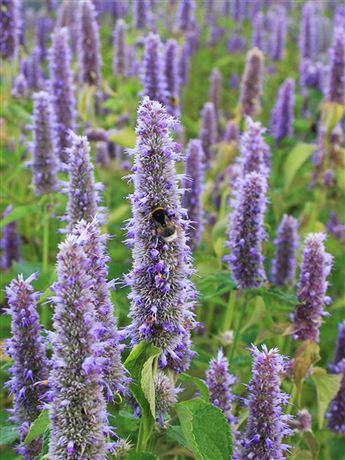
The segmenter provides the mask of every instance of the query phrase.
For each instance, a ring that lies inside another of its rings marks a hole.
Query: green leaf
[[[129,355],[126,360],[124,364],[126,368],[131,374],[132,377],[137,380],[140,380],[143,367],[145,363],[150,357],[159,356],[161,350],[157,347],[151,344],[146,343],[145,341],[141,341],[139,344],[134,347]]]
[[[312,364],[319,360],[319,346],[314,342],[306,340],[307,341],[302,342],[297,350],[295,355],[294,366],[294,381],[296,385],[298,394],[300,396],[302,385]]]
[[[180,380],[193,383],[196,386],[200,393],[201,398],[207,402],[209,402],[209,393],[208,388],[204,381],[197,377],[189,375],[185,373],[184,373],[179,376]]]
[[[22,218],[27,216],[27,215],[35,213],[36,210],[37,212],[37,205],[33,205],[35,206],[19,206],[15,208],[6,216],[2,219],[1,218],[0,228],[2,228],[6,225],[14,221],[16,221]]]
[[[336,125],[342,118],[345,112],[344,106],[333,102],[324,102],[322,105],[322,110],[321,123],[322,127],[326,133],[326,134],[330,134],[333,129]]]
[[[189,450],[188,444],[182,432],[182,431],[181,427],[177,425],[178,426],[170,425],[166,433],[168,437],[169,438],[173,441],[176,442],[185,448]]]
[[[1,427],[0,428],[0,445],[10,445],[19,438],[19,434],[18,427],[14,425],[5,425]]]
[[[313,459],[313,460],[317,460],[319,455],[320,446],[318,441],[314,435],[311,431],[308,431],[303,434],[303,438],[305,442],[308,446],[312,455]]]
[[[336,374],[327,374],[326,370],[319,367],[315,367],[311,376],[316,386],[317,393],[318,411],[318,423],[319,429],[322,429],[323,424],[324,420],[324,415],[330,402],[336,395],[339,390],[341,381],[342,375]]]
[[[128,127],[126,127],[110,135],[110,140],[121,147],[126,148],[134,148],[136,140],[136,136],[134,130]]]
[[[146,398],[149,403],[152,415],[155,419],[155,393],[154,380],[154,376],[156,372],[157,364],[157,359],[160,354],[160,349],[156,348],[158,349],[152,351],[152,355],[148,358],[144,365],[142,369],[141,380],[141,387]]]
[[[188,447],[193,453],[197,460],[229,460],[232,450],[232,444],[230,428],[228,423],[223,413],[211,404],[199,399],[178,403],[176,408],[183,433],[187,441]]]
[[[28,445],[29,444],[34,440],[38,438],[46,431],[49,426],[49,414],[48,410],[43,410],[37,418],[31,425],[27,434],[24,441],[24,445]]]
[[[299,143],[290,151],[284,165],[284,182],[285,190],[287,190],[290,186],[297,173],[300,168],[316,149],[316,146],[312,144]]]
[[[125,454],[124,460],[159,460],[159,458],[155,455],[151,453],[145,452],[133,452],[135,453],[130,453],[126,455]]]

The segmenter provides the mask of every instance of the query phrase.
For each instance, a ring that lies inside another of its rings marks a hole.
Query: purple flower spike
[[[286,8],[282,5],[276,5],[271,17],[272,30],[270,31],[269,48],[269,52],[270,58],[274,61],[281,61],[283,58],[285,49],[287,30],[287,21],[286,23],[287,13]]]
[[[211,74],[210,78],[209,101],[213,102],[216,112],[217,115],[220,109],[222,92],[222,79],[220,71],[218,69],[214,69]]]
[[[164,58],[164,71],[166,83],[167,95],[167,101],[166,106],[169,113],[174,116],[178,116],[179,112],[180,84],[179,76],[178,71],[179,71],[178,64],[178,46],[176,40],[170,39],[167,43],[165,47]]]
[[[252,118],[247,117],[247,129],[241,137],[240,150],[241,155],[239,160],[242,168],[242,176],[244,177],[249,173],[256,172],[267,179],[270,174],[269,161],[268,163],[269,148],[263,138],[264,130],[260,122],[253,122]]]
[[[45,401],[45,395],[47,390],[46,381],[48,377],[48,368],[43,338],[41,334],[41,328],[36,307],[36,303],[39,297],[39,293],[34,292],[31,283],[37,276],[32,274],[28,279],[24,280],[23,276],[19,274],[18,279],[14,279],[6,289],[6,293],[9,307],[7,311],[11,316],[11,330],[12,338],[6,342],[6,352],[13,359],[14,363],[10,370],[11,378],[7,384],[13,397],[13,415],[10,419],[15,423],[20,425],[20,442],[24,441],[31,424],[38,416]],[[21,445],[18,450],[25,460],[30,460],[40,453],[43,438],[39,438],[27,446]]]
[[[126,60],[127,58],[126,35],[126,26],[125,22],[120,18],[116,23],[114,34],[114,47],[113,66],[114,74],[117,76],[125,76],[127,73],[127,64]]]
[[[133,27],[136,29],[143,29],[147,26],[148,18],[149,4],[148,0],[133,0]]]
[[[168,376],[159,371],[156,375],[154,380],[155,392],[155,397],[156,415],[158,423],[163,427],[164,425],[164,417],[169,411],[172,407],[177,401],[177,394],[180,389],[175,389],[172,379]]]
[[[300,51],[300,57],[302,61],[306,59],[312,59],[316,57],[317,53],[317,48],[316,48],[318,40],[317,37],[318,31],[316,27],[317,24],[315,20],[316,8],[315,2],[309,1],[303,5],[301,18],[300,29],[299,43]]]
[[[204,172],[203,158],[204,154],[200,140],[191,140],[188,145],[186,156],[186,176],[183,184],[185,191],[183,196],[182,205],[187,211],[191,224],[188,231],[188,243],[192,250],[194,250],[199,246],[203,227],[203,218],[202,195]]]
[[[345,242],[345,224],[342,224],[338,217],[336,212],[332,211],[330,215],[327,225],[327,229],[328,233],[332,235],[338,240],[342,242]]]
[[[29,88],[36,91],[40,89],[43,85],[43,75],[41,67],[40,55],[40,51],[38,47],[35,47],[32,51],[26,62],[26,76]]]
[[[101,81],[101,67],[102,63],[101,59],[100,44],[99,28],[96,17],[96,12],[93,4],[91,0],[82,0],[82,1],[79,7],[79,13],[78,54],[80,70],[80,78],[81,82],[98,87],[100,87]]]
[[[264,68],[264,55],[258,48],[254,48],[247,53],[247,60],[241,84],[240,105],[242,115],[245,115],[253,117],[260,111],[261,106],[260,99],[262,92]]]
[[[220,349],[216,358],[212,358],[210,362],[209,367],[206,373],[206,383],[209,389],[211,402],[222,411],[230,424],[236,423],[236,419],[232,412],[232,406],[233,396],[231,392],[231,388],[234,384],[236,380],[234,376],[229,373],[228,368],[228,361],[221,349]]]
[[[76,110],[75,111],[76,104],[74,92],[73,79],[71,71],[71,57],[68,42],[68,33],[66,28],[61,29],[57,29],[52,36],[52,44],[49,55],[50,85],[50,94],[52,105],[55,130],[57,141],[57,150],[61,161],[65,163],[68,161],[66,149],[69,145],[69,130],[74,130],[75,126]]]
[[[272,111],[270,124],[272,132],[272,137],[278,145],[284,138],[291,138],[293,131],[294,109],[294,80],[289,78],[284,81],[279,90],[276,103]]]
[[[329,411],[327,415],[328,421],[328,426],[333,432],[338,433],[345,436],[345,358],[339,362],[337,366],[338,372],[341,376],[341,381],[340,388],[337,394],[333,400],[330,407]]]
[[[1,30],[0,47],[0,54],[2,59],[6,59],[8,60],[16,58],[18,52],[20,31],[19,28],[20,27],[19,20],[19,6],[17,0],[1,0],[0,15],[0,26]]]
[[[224,259],[229,262],[233,277],[239,289],[260,287],[266,279],[263,263],[264,258],[262,254],[262,242],[266,237],[263,225],[263,221],[266,204],[266,199],[265,195],[267,188],[267,182],[265,178],[257,173],[253,172],[245,176],[243,180],[239,183],[239,191],[237,192],[233,211],[230,217],[229,246],[233,253]]]
[[[223,141],[226,143],[237,142],[239,137],[239,132],[238,125],[234,122],[230,120],[227,124],[224,134],[224,136]]]
[[[101,167],[106,168],[109,164],[111,160],[108,149],[108,146],[107,142],[101,141],[96,143],[95,148],[95,163]]]
[[[6,225],[3,230],[3,236],[1,242],[2,255],[1,262],[1,269],[10,269],[13,262],[18,262],[20,259],[20,255],[19,251],[21,242],[20,238],[17,232],[17,224],[15,220]],[[13,207],[10,204],[5,210],[2,217],[5,217],[12,211]]]
[[[298,223],[296,219],[291,216],[285,214],[278,228],[277,237],[275,241],[276,249],[275,257],[272,263],[272,282],[279,286],[284,286],[292,284],[295,275],[297,250],[299,242],[298,231]]]
[[[86,137],[81,137],[70,132],[72,146],[68,150],[69,161],[68,168],[69,175],[67,213],[65,219],[68,223],[68,231],[70,232],[77,223],[83,219],[90,223],[97,215],[103,222],[103,209],[99,207],[100,197],[98,192],[102,185],[95,183],[93,166],[90,160],[90,146]]]
[[[193,272],[189,247],[186,244],[185,234],[189,223],[181,206],[179,195],[183,192],[177,188],[177,179],[173,163],[182,159],[178,146],[169,135],[169,129],[176,126],[175,120],[167,114],[162,105],[145,97],[139,107],[136,132],[137,136],[133,179],[135,191],[131,198],[133,217],[128,226],[128,242],[133,248],[133,268],[125,280],[131,288],[130,298],[131,302],[130,315],[132,323],[127,330],[133,344],[144,340],[161,348],[160,366],[169,368],[177,372],[183,372],[188,368],[192,356],[190,338],[190,332],[194,327],[193,303],[196,296],[190,277]]]
[[[261,50],[264,50],[265,46],[265,31],[264,27],[265,21],[265,17],[263,13],[262,12],[258,12],[255,16],[253,25],[252,46],[257,48]]]
[[[307,409],[303,409],[297,412],[295,423],[296,425],[296,429],[301,432],[303,432],[310,431],[312,426],[312,419],[311,415]]]
[[[33,150],[32,154],[33,158],[32,162],[33,184],[36,195],[48,194],[55,190],[57,186],[57,179],[56,175],[58,168],[58,160],[56,156],[56,144],[53,129],[53,124],[51,107],[48,92],[34,93],[33,131]]]
[[[335,30],[334,39],[333,45],[330,50],[331,61],[330,68],[330,76],[328,88],[328,100],[345,106],[345,27],[343,28],[339,28]]]
[[[200,137],[202,144],[205,156],[205,160],[206,164],[210,164],[212,157],[212,146],[216,143],[217,139],[217,118],[215,108],[213,102],[206,102],[202,110],[201,115]]]
[[[90,223],[84,221],[80,221],[73,230],[73,235],[83,239],[83,247],[85,254],[89,260],[89,269],[87,273],[91,276],[93,282],[95,317],[98,323],[96,327],[97,331],[98,343],[100,347],[99,356],[103,361],[102,367],[106,400],[112,400],[114,393],[119,392],[123,393],[126,383],[125,372],[121,362],[121,347],[119,343],[119,335],[117,329],[116,319],[113,313],[113,306],[110,298],[109,289],[113,283],[107,281],[108,273],[107,263],[110,259],[106,252],[107,235],[101,235],[97,221],[95,220]]]
[[[180,49],[178,67],[178,71],[179,75],[180,85],[184,85],[188,82],[188,78],[190,63],[190,53],[188,44],[184,44]]]
[[[180,0],[179,7],[177,11],[177,26],[178,30],[183,31],[187,31],[193,29],[195,25],[195,0]]]
[[[286,452],[289,446],[282,441],[292,433],[288,425],[288,423],[291,417],[283,414],[282,406],[286,405],[289,399],[288,395],[280,391],[280,374],[284,373],[285,365],[285,358],[280,355],[277,349],[268,349],[264,344],[260,352],[257,347],[252,346],[252,353],[254,360],[251,379],[247,388],[249,397],[248,402],[248,406],[249,410],[245,434],[239,454],[239,460],[255,459],[266,460],[283,460],[286,456]]]
[[[163,64],[161,54],[162,45],[158,35],[150,33],[145,40],[145,46],[142,64],[142,83],[143,87],[142,94],[144,96],[148,96],[151,100],[155,100],[163,104],[166,103],[167,94],[165,76],[163,69]]]
[[[293,320],[294,338],[301,340],[310,340],[315,342],[319,342],[319,330],[322,323],[322,317],[327,315],[324,309],[324,304],[329,304],[331,300],[326,294],[328,283],[326,279],[331,270],[332,264],[332,256],[325,252],[324,242],[327,236],[322,233],[313,233],[306,236],[303,249],[297,296],[298,300],[292,319]]]
[[[90,275],[91,263],[84,252],[83,243],[85,236],[68,235],[65,242],[60,244],[57,262],[57,273],[58,281],[53,285],[55,310],[53,321],[55,332],[53,340],[52,372],[50,377],[52,402],[50,411],[51,433],[49,449],[49,458],[56,460],[77,459],[81,458],[99,460],[105,460],[107,448],[106,441],[107,422],[106,405],[103,395],[102,379],[103,361],[98,355],[97,351],[99,347],[98,336],[99,335],[95,309],[94,280]]]
[[[18,99],[27,97],[28,95],[28,83],[24,74],[23,73],[19,73],[16,77],[14,81],[12,91],[11,93],[14,98],[18,98]]]
[[[345,359],[345,321],[343,321],[338,324],[338,333],[337,337],[336,346],[332,368],[335,369],[340,362],[344,359]]]

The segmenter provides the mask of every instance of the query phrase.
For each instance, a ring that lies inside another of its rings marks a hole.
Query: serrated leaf
[[[178,426],[169,426],[167,431],[166,433],[168,437],[172,440],[176,442],[185,448],[189,450],[188,444],[183,434],[181,427],[177,425]]]
[[[199,378],[194,376],[189,375],[185,373],[184,373],[179,376],[179,377],[181,381],[190,382],[194,384],[199,391],[202,399],[208,402],[209,400],[209,393],[208,388],[205,382]]]
[[[229,460],[232,450],[232,444],[230,428],[228,423],[223,413],[211,404],[199,399],[178,403],[176,409],[180,422],[182,431],[186,439],[189,450],[191,450],[197,460]]]
[[[328,406],[331,401],[336,395],[339,390],[341,381],[342,375],[338,374],[327,374],[326,370],[319,367],[315,367],[311,376],[316,386],[317,393],[318,411],[318,423],[319,429],[322,429],[323,424],[324,420],[324,416]]]
[[[157,365],[157,360],[160,353],[160,349],[155,350],[157,351],[153,351],[151,356],[147,360],[144,364],[142,371],[141,378],[141,387],[146,398],[149,404],[153,418],[155,418],[155,396],[154,377]]]
[[[38,438],[48,429],[49,425],[49,414],[48,410],[43,410],[37,418],[31,425],[27,434],[24,441],[24,445],[28,445],[29,444],[34,440]]]
[[[1,427],[0,428],[0,445],[10,445],[14,443],[19,437],[19,430],[17,426],[13,425],[5,425]]]
[[[289,188],[299,169],[304,163],[312,154],[316,150],[316,146],[312,144],[299,143],[290,151],[284,165],[284,183],[285,189]]]

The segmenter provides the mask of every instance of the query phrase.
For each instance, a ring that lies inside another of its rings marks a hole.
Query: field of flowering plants
[[[0,0],[1,106],[1,250],[0,457],[7,460],[184,460],[345,460],[345,4],[338,0]]]

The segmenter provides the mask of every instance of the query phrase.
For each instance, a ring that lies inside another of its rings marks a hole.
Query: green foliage
[[[49,411],[47,410],[43,410],[37,418],[30,426],[29,430],[24,440],[24,444],[26,445],[30,444],[33,440],[39,438],[44,432],[48,430],[49,426]]]
[[[194,455],[197,460],[228,460],[231,454],[232,448],[232,443],[230,429],[228,422],[222,412],[211,404],[199,399],[179,403],[176,408],[183,433],[187,441],[187,445]]]

